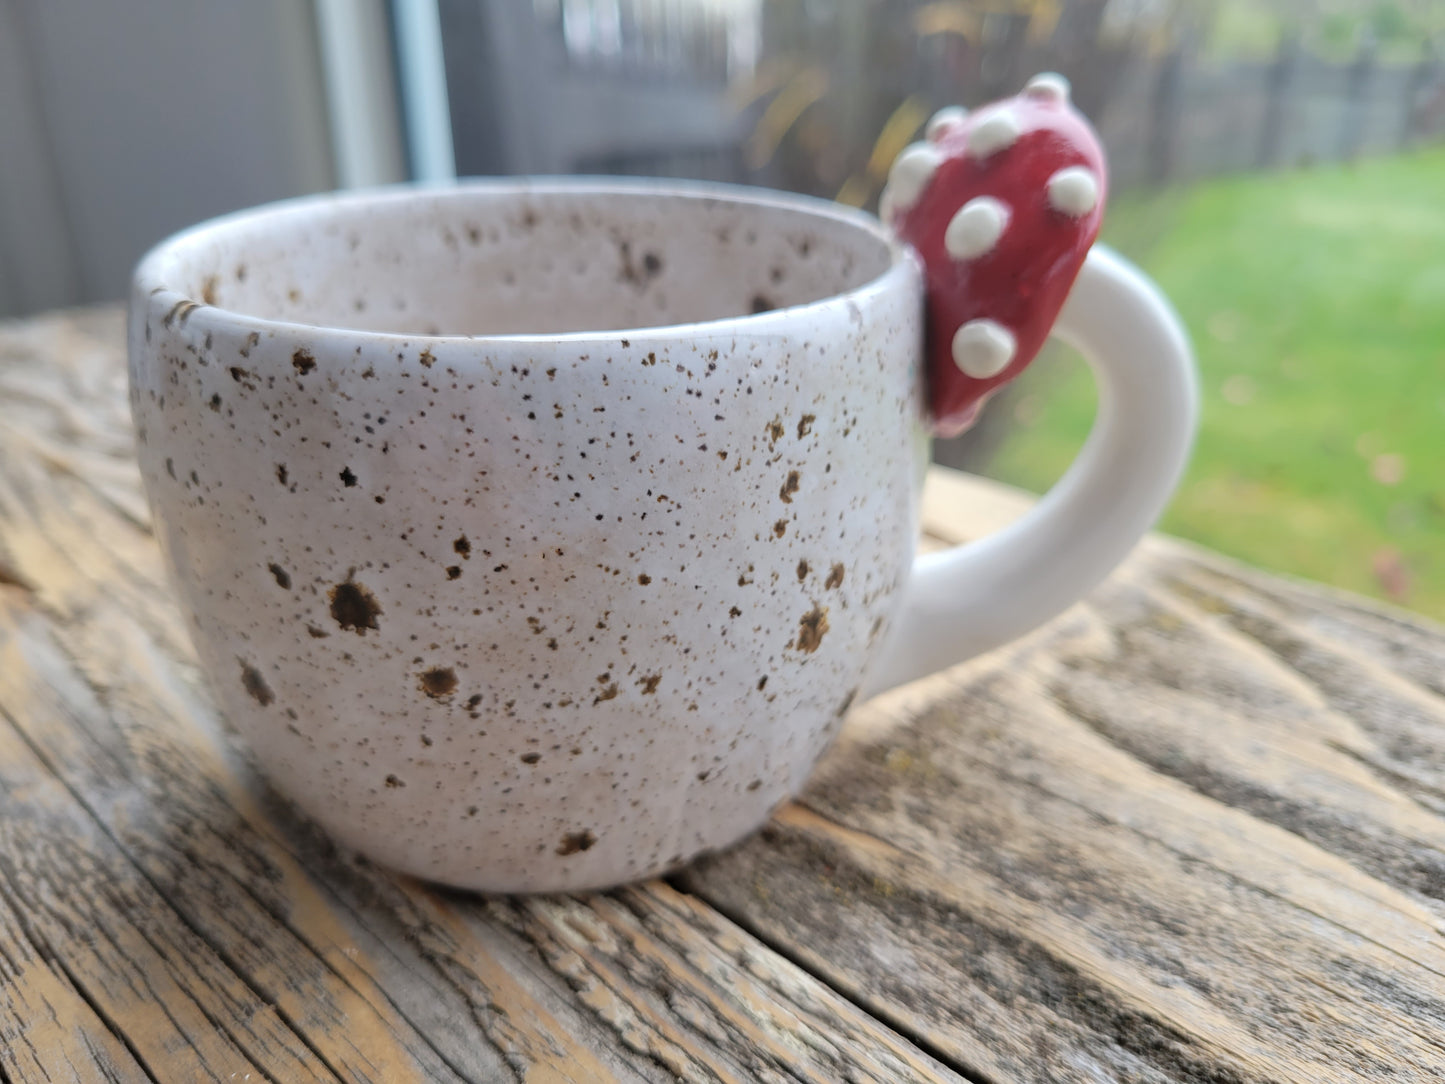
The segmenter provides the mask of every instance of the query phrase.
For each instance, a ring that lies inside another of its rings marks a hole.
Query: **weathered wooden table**
[[[212,707],[165,585],[130,449],[119,313],[107,310],[0,325],[0,1081],[665,1081],[1425,1081],[1445,1078],[1445,630],[1342,596],[1248,571],[1176,543],[1154,538],[1086,604],[1014,647],[860,707],[805,795],[751,841],[666,881],[587,898],[486,899],[395,877],[339,852],[265,788]],[[1024,504],[993,485],[938,472],[925,499],[927,533],[940,542],[991,529]]]

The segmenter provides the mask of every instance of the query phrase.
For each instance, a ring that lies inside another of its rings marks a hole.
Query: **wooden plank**
[[[894,1026],[989,1080],[1300,1081],[1439,1080],[1445,1068],[1445,631],[1408,616],[1248,571],[1174,543],[1155,539],[1085,605],[1011,649],[861,707],[798,806],[783,812],[762,838],[699,865],[682,882]],[[946,502],[930,504],[930,528],[944,541],[1008,520],[1024,503],[954,478]]]
[[[658,884],[581,900],[488,900],[420,885],[344,855],[267,789],[210,702],[164,580],[130,450],[117,313],[49,317],[0,328],[0,795],[0,972],[14,980],[0,999],[1,1079],[229,1079],[232,1072],[273,1080],[670,1081],[958,1081],[958,1075],[696,900]]]
[[[167,592],[129,453],[114,313],[0,326],[0,964],[0,1068],[6,1080],[199,1078],[244,1064],[273,1079],[782,1080],[1202,1081],[1434,1080],[1445,1065],[1445,631],[1358,600],[1269,577],[1157,538],[1085,605],[1010,649],[861,706],[803,799],[750,843],[700,864],[678,881],[579,899],[489,900],[397,879],[341,853],[268,792],[212,708]],[[934,475],[923,503],[933,546],[993,529],[1028,508],[1027,498],[951,475]]]
[[[805,973],[768,952],[709,907],[660,883],[586,900],[540,898],[513,903],[503,920],[530,940],[555,969],[567,976],[580,996],[614,1026],[628,1048],[659,1061],[680,1079],[731,1079],[762,1082],[803,1081],[825,1084],[840,1080],[885,1082],[958,1080],[957,1075],[893,1035],[859,1009],[809,980]]]
[[[260,1073],[261,1057],[285,1079],[301,1081],[329,1079],[312,1071],[313,1057],[273,1010],[223,968],[165,902],[159,887],[130,877],[125,860],[23,736],[9,710],[16,704],[10,677],[25,670],[19,631],[13,624],[13,612],[0,614],[0,673],[7,674],[0,695],[0,784],[6,796],[5,815],[0,822],[0,897],[15,919],[16,938],[54,962],[59,972],[34,967],[15,977],[22,999],[29,989],[60,986],[63,977],[149,1075],[159,1066],[189,1080],[225,1079],[231,1074]]]
[[[0,1080],[68,1080],[94,1082],[139,1078],[143,1072],[128,1049],[93,1006],[69,980],[46,963],[39,948],[23,932],[19,915],[6,903],[0,905]]]
[[[184,927],[195,935],[173,953],[212,977],[189,990],[218,1024],[269,1006],[300,1035],[301,1061],[326,1078],[390,1081],[459,1079],[393,1007],[354,975],[347,955],[304,935],[324,926],[330,914],[303,891],[307,884],[282,856],[242,852],[228,836],[246,831],[213,795],[228,782],[165,746],[159,734],[103,726],[116,713],[97,700],[91,679],[125,676],[106,667],[110,660],[89,658],[90,677],[68,662],[65,651],[33,617],[10,628],[5,681],[0,686],[0,712],[43,763],[50,765],[76,808],[64,826],[49,827],[42,816],[7,796],[6,824],[43,834],[44,847],[16,840],[5,851],[31,857],[39,868],[3,870],[13,886],[22,874],[47,883],[50,894],[63,898],[81,886],[113,885],[125,893],[116,904],[127,930]],[[108,1012],[150,1065],[164,1064],[181,1079],[225,1079],[236,1067],[237,1051],[197,1048],[195,1064],[180,1063],[178,1052],[201,1032],[199,1025],[174,1036],[160,1028],[152,1006],[158,994],[130,981],[157,969],[132,953],[96,960],[93,981],[108,984],[115,1003]],[[62,843],[81,831],[84,822],[120,853],[102,872],[70,855]],[[243,1069],[268,1072],[275,1079],[305,1079],[264,1046],[248,1052],[255,1061]],[[108,606],[99,616],[97,633],[132,646],[142,630],[111,615]],[[251,992],[250,1006],[227,1003],[219,975]],[[118,680],[105,686],[106,695],[132,702],[138,690]],[[227,870],[224,858],[249,859],[248,868]],[[0,761],[15,761],[11,751],[0,745]],[[26,913],[36,913],[39,901],[24,900]]]

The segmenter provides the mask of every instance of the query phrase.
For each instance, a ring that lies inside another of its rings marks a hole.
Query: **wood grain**
[[[576,1081],[1328,1082],[1445,1080],[1445,631],[1358,600],[1252,571],[1157,538],[1084,604],[1013,647],[860,706],[804,796],[754,839],[673,879],[586,898],[488,899],[399,879],[340,852],[267,789],[211,704],[165,581],[131,454],[118,315],[106,309],[0,326],[0,1082],[141,1080]],[[984,533],[1022,512],[1029,502],[996,486],[937,472],[923,503],[931,545]]]
[[[958,1081],[954,1072],[698,901],[659,883],[586,899],[490,900],[399,879],[341,853],[267,790],[211,705],[163,576],[131,453],[118,313],[63,314],[0,327],[0,978],[0,1081],[202,1080],[493,1081]]]
[[[683,882],[893,1025],[987,1080],[1283,1081],[1436,1080],[1445,1078],[1445,688],[1445,633],[1420,621],[1246,570],[1177,544],[1155,539],[1084,606],[1010,650],[862,707],[797,807],[784,811],[760,839],[696,867]],[[941,538],[967,537],[975,523],[935,498],[930,529]],[[1002,520],[1018,508],[991,507],[980,518]]]

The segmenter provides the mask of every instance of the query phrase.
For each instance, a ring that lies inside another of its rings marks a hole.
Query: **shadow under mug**
[[[129,339],[131,394],[141,465],[160,538],[202,662],[226,714],[275,786],[340,841],[395,869],[455,885],[498,892],[587,889],[652,875],[745,836],[797,790],[857,699],[989,650],[1060,612],[1114,567],[1157,516],[1182,471],[1196,419],[1195,381],[1186,339],[1167,304],[1139,273],[1101,247],[1090,253],[1055,330],[1088,357],[1100,381],[1100,417],[1078,461],[1032,513],[992,538],[915,560],[919,492],[929,447],[922,397],[923,295],[918,263],[869,216],[812,199],[717,185],[582,180],[480,183],[308,197],[196,226],[153,250],[135,272]]]

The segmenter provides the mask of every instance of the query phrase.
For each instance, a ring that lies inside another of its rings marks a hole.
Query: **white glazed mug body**
[[[342,842],[391,867],[446,883],[494,891],[576,890],[644,877],[741,838],[800,787],[853,700],[896,612],[913,557],[924,435],[920,390],[922,303],[918,268],[868,217],[812,200],[712,186],[548,181],[312,198],[219,220],[162,245],[137,270],[130,328],[132,399],[142,469],[164,550],[202,661],[227,717],[246,738],[273,784]]]

